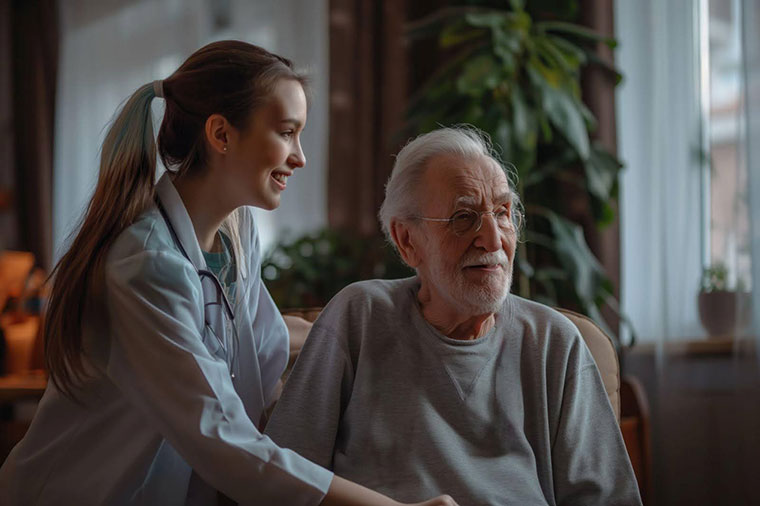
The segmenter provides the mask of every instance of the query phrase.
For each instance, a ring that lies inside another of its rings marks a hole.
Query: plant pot
[[[710,337],[733,337],[749,325],[751,300],[749,293],[720,290],[715,290],[710,292],[701,292],[698,296],[698,305],[700,320]]]

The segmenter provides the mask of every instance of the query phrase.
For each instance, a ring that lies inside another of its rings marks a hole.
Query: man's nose
[[[474,241],[475,246],[483,249],[488,252],[492,252],[501,249],[504,232],[498,225],[496,218],[493,214],[484,214],[482,217],[481,227],[476,233]]]

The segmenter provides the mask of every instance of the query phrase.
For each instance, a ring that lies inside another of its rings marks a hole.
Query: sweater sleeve
[[[241,504],[291,504],[314,505],[321,501],[332,479],[332,473],[316,466],[291,451],[279,448],[267,437],[260,434],[246,413],[243,404],[234,389],[226,363],[210,353],[204,343],[201,288],[197,274],[187,261],[168,252],[142,251],[109,263],[106,272],[107,305],[112,338],[107,367],[108,376],[134,406],[205,481]]]
[[[279,445],[292,450],[326,468],[333,469],[333,457],[341,418],[351,392],[353,380],[352,367],[348,354],[341,340],[346,338],[345,333],[330,327],[330,318],[326,309],[313,327],[292,372],[288,378],[282,395],[266,428],[266,433]]]
[[[578,338],[571,350],[560,406],[559,422],[552,449],[552,463],[556,504],[564,506],[618,505],[622,506],[641,505],[637,482],[615,417],[597,368],[582,339]]]

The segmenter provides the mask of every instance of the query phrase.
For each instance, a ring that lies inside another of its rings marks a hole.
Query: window
[[[751,287],[751,258],[748,202],[747,198],[748,178],[745,137],[746,125],[743,84],[742,25],[742,2],[738,0],[702,0],[700,12],[700,54],[702,58],[700,75],[702,110],[706,112],[702,125],[703,144],[706,148],[702,182],[703,230],[703,266],[725,265],[727,271],[727,288],[748,291]]]
[[[748,0],[641,0],[637,2],[615,1],[616,35],[620,44],[615,59],[625,78],[617,91],[618,153],[626,166],[621,182],[621,299],[623,311],[630,317],[641,341],[669,339],[697,339],[705,336],[696,306],[704,267],[722,265],[727,269],[727,288],[750,290],[752,277],[757,280],[760,266],[751,266],[749,192],[755,177],[748,169],[747,153],[753,148],[745,132],[755,119],[747,114],[747,82],[755,76],[746,70],[745,52],[754,46],[743,39],[755,35],[745,30],[755,25],[744,16]]]

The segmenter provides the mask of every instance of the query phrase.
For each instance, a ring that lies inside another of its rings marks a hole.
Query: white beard
[[[438,291],[456,305],[468,313],[477,314],[495,313],[500,310],[511,288],[513,267],[503,249],[492,253],[476,253],[465,256],[453,272],[444,268],[440,262],[434,262],[431,270],[432,282],[438,287]],[[495,274],[483,283],[474,283],[466,278],[463,270],[465,266],[477,264],[500,264],[503,269],[499,274]]]

